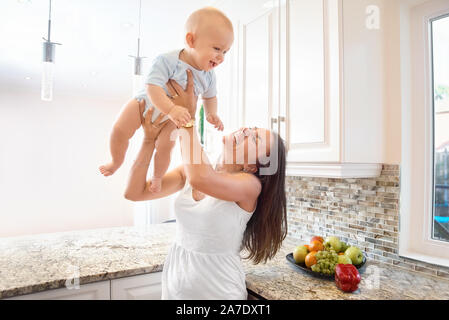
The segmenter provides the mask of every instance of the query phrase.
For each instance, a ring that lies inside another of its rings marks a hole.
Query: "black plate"
[[[296,268],[302,271],[312,275],[312,276],[324,279],[333,280],[335,277],[335,275],[327,275],[322,273],[318,273],[313,271],[305,266],[305,264],[297,264],[294,259],[293,257],[293,253],[291,253],[286,256],[287,261],[291,264]],[[364,267],[366,263],[366,257],[364,253],[363,255],[363,259],[362,263],[358,265],[353,265],[358,269],[359,273],[363,273],[365,268]]]

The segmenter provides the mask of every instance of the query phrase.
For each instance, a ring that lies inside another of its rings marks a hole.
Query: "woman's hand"
[[[164,116],[165,115],[161,113],[156,119],[153,123],[151,122],[153,113],[154,111],[154,107],[153,107],[148,110],[148,111],[145,117],[142,122],[142,126],[144,131],[144,141],[149,142],[154,142],[162,129],[168,122],[168,120],[161,124],[162,123],[160,123]]]
[[[191,71],[187,69],[187,86],[185,91],[176,81],[170,79],[167,84],[167,88],[171,97],[169,97],[173,102],[176,105],[184,106],[189,112],[192,118],[194,118],[196,113],[197,103],[198,97],[194,93],[194,84],[193,75]]]

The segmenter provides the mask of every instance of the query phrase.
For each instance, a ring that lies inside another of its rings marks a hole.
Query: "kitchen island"
[[[127,227],[44,234],[10,238],[0,238],[0,299],[47,291],[66,287],[68,279],[78,278],[80,286],[93,283],[161,272],[171,243],[175,240],[176,226],[175,222],[150,226],[143,228]],[[268,300],[327,299],[436,299],[449,300],[449,281],[435,277],[368,260],[359,289],[352,294],[343,292],[336,288],[334,281],[318,279],[298,271],[286,261],[285,257],[298,244],[297,240],[288,238],[284,242],[283,246],[274,259],[264,264],[254,265],[249,261],[243,260],[248,290]]]

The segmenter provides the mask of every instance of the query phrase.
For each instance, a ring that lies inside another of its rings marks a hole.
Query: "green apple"
[[[361,264],[363,260],[363,254],[361,250],[358,247],[352,246],[347,249],[346,250],[344,255],[351,259],[352,263],[352,264],[357,265]]]
[[[337,252],[339,252],[341,249],[341,243],[338,237],[332,236],[328,236],[330,237],[327,237],[324,243],[326,247],[330,247],[331,248]]]
[[[345,242],[341,241],[341,247],[339,252],[345,252],[348,247],[349,249],[349,247]]]
[[[296,247],[293,253],[293,256],[296,263],[304,264],[305,263],[305,259],[308,253],[308,249],[303,245]]]
[[[352,260],[348,257],[344,255],[339,255],[338,258],[338,264],[352,264]]]

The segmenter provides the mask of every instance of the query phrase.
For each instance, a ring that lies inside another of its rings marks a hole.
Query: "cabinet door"
[[[230,81],[230,96],[238,98],[231,107],[234,111],[233,116],[237,120],[237,126],[259,127],[268,128],[272,127],[277,131],[277,122],[271,121],[272,117],[277,120],[279,108],[279,0],[247,0],[238,2],[229,0],[220,3],[219,8],[225,12],[234,23],[235,40],[232,52],[232,71],[226,74],[227,78],[219,78],[219,81]]]
[[[284,0],[282,4],[282,13],[281,20],[286,22],[285,45],[281,45],[282,51],[282,57],[286,59],[286,79],[285,88],[281,85],[281,92],[286,92],[287,107],[285,116],[287,125],[287,133],[286,138],[289,151],[288,162],[340,162],[340,21],[339,17],[341,4],[339,0]]]
[[[265,128],[270,128],[278,132],[277,120],[279,112],[279,87],[278,83],[279,79],[279,46],[278,42],[279,36],[278,1],[257,1],[245,16],[241,20],[239,31],[239,65],[241,66],[239,75],[240,93],[240,105],[243,113],[242,120],[242,126],[251,127],[255,126]]]
[[[161,278],[162,272],[157,272],[143,275],[127,277],[125,278],[111,280],[111,300],[160,300],[161,298],[162,287],[161,286]]]
[[[6,299],[4,300],[110,300],[110,280],[82,285],[77,290],[76,288],[70,289],[66,288],[56,289],[31,294],[23,295]]]

